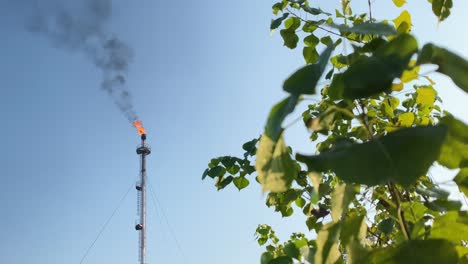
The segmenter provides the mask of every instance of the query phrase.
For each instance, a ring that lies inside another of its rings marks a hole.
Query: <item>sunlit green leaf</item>
[[[340,257],[340,252],[338,249],[338,242],[340,234],[340,223],[330,223],[322,227],[322,229],[318,232],[316,241],[317,245],[317,250],[314,257],[314,263],[324,263],[328,264],[335,263]]]
[[[394,4],[398,7],[402,7],[406,2],[406,0],[393,0]]]
[[[437,95],[435,89],[430,86],[423,86],[425,87],[418,88],[416,92],[417,93],[416,102],[417,103],[422,105],[423,106],[433,106]]]
[[[404,113],[399,116],[398,117],[398,121],[401,126],[407,127],[411,127],[415,119],[415,117],[413,113],[409,112],[405,113]]]
[[[412,21],[410,13],[408,11],[404,10],[398,17],[393,20],[394,23],[396,28],[399,33],[409,33],[411,30],[412,25]]]
[[[354,197],[355,193],[354,189],[351,185],[342,183],[337,185],[336,185],[333,192],[331,203],[331,212],[332,218],[334,222],[338,222],[347,209],[349,204]]]
[[[462,165],[468,161],[468,126],[462,122],[456,119],[452,116],[446,116],[440,122],[449,128],[447,136],[442,147],[438,161],[442,165],[451,169],[464,167],[466,166]]]
[[[447,239],[456,244],[459,244],[462,240],[466,240],[468,237],[468,215],[466,211],[456,212],[457,211],[452,211],[445,214],[436,218],[435,218],[431,232],[430,237],[433,238]]]
[[[291,185],[293,179],[297,177],[298,169],[295,163],[290,156],[289,151],[285,144],[282,136],[279,137],[278,141],[274,141],[265,133],[261,138],[257,153],[256,168],[257,174],[264,191],[279,192],[285,192]]]
[[[249,184],[249,180],[244,177],[237,177],[235,178],[234,178],[233,182],[236,187],[240,190],[247,187]]]
[[[464,196],[468,196],[468,167],[466,167],[461,169],[454,179],[454,180],[457,184],[459,189],[466,195]]]

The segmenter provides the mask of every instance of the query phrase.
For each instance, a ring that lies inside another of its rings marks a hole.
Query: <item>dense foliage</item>
[[[303,42],[303,55],[306,65],[295,72],[284,81],[283,88],[289,95],[271,109],[263,135],[243,145],[244,157],[225,156],[212,159],[203,175],[214,179],[218,191],[232,183],[240,190],[251,184],[248,177],[256,172],[256,180],[267,194],[266,205],[286,217],[291,216],[298,208],[306,217],[306,224],[311,234],[293,233],[288,241],[281,243],[269,225],[259,225],[256,231],[258,243],[267,249],[261,256],[261,264],[315,263],[468,263],[468,215],[459,201],[448,200],[449,193],[441,189],[426,173],[436,163],[451,169],[460,169],[454,180],[464,194],[468,196],[468,126],[441,109],[440,101],[433,80],[426,74],[421,74],[420,69],[426,65],[436,65],[436,71],[451,78],[458,87],[468,93],[468,62],[454,53],[431,43],[420,45],[412,34],[411,14],[405,9],[396,19],[379,21],[372,17],[372,6],[369,0],[369,11],[363,14],[354,14],[349,0],[342,0],[340,8],[331,13],[311,5],[307,0],[283,0],[273,5],[273,13],[277,17],[271,21],[270,30],[278,29],[286,47],[296,49]],[[303,124],[310,130],[310,140],[316,143],[316,155],[296,154],[285,142],[283,120],[294,111],[299,102],[316,94],[321,96],[319,102],[309,105],[302,113]],[[452,5],[452,0],[429,0],[433,11],[440,23],[449,16]],[[392,0],[397,7],[402,8],[406,0]],[[340,46],[344,52],[338,52]]]

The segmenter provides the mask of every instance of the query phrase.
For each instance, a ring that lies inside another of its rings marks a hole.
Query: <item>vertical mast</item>
[[[139,223],[135,226],[136,230],[140,232],[139,237],[139,256],[140,264],[146,264],[146,156],[151,153],[150,149],[146,146],[145,142],[146,138],[146,134],[141,134],[141,146],[138,147],[136,152],[140,157],[141,164],[140,179],[140,183],[137,187],[137,191],[140,192],[139,195],[141,197],[139,205],[139,213],[140,211],[139,219]]]

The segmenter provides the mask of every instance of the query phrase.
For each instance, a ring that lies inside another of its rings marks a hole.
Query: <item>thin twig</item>
[[[356,39],[350,38],[346,36],[344,36],[340,34],[325,28],[319,25],[313,25],[316,27],[331,34],[348,39],[348,40],[360,43],[362,43],[363,42]],[[293,12],[288,8],[289,9],[285,9],[289,12],[294,16],[299,19],[305,23],[309,22]]]
[[[373,19],[372,18],[372,13],[371,0],[368,0],[369,12],[369,16],[371,23]]]

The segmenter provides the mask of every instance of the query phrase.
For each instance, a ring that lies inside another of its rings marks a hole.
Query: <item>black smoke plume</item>
[[[101,88],[107,92],[125,116],[131,122],[137,120],[137,116],[132,104],[131,96],[126,86],[126,75],[128,71],[129,63],[132,61],[133,55],[131,48],[114,34],[109,34],[105,29],[105,23],[110,19],[112,12],[112,4],[111,0],[91,0],[77,1],[85,4],[81,6],[73,8],[63,6],[62,0],[51,6],[44,7],[44,0],[34,1],[33,12],[27,24],[27,29],[32,32],[44,35],[49,39],[55,47],[74,52],[81,52],[93,62],[96,67],[102,71],[103,77]]]

